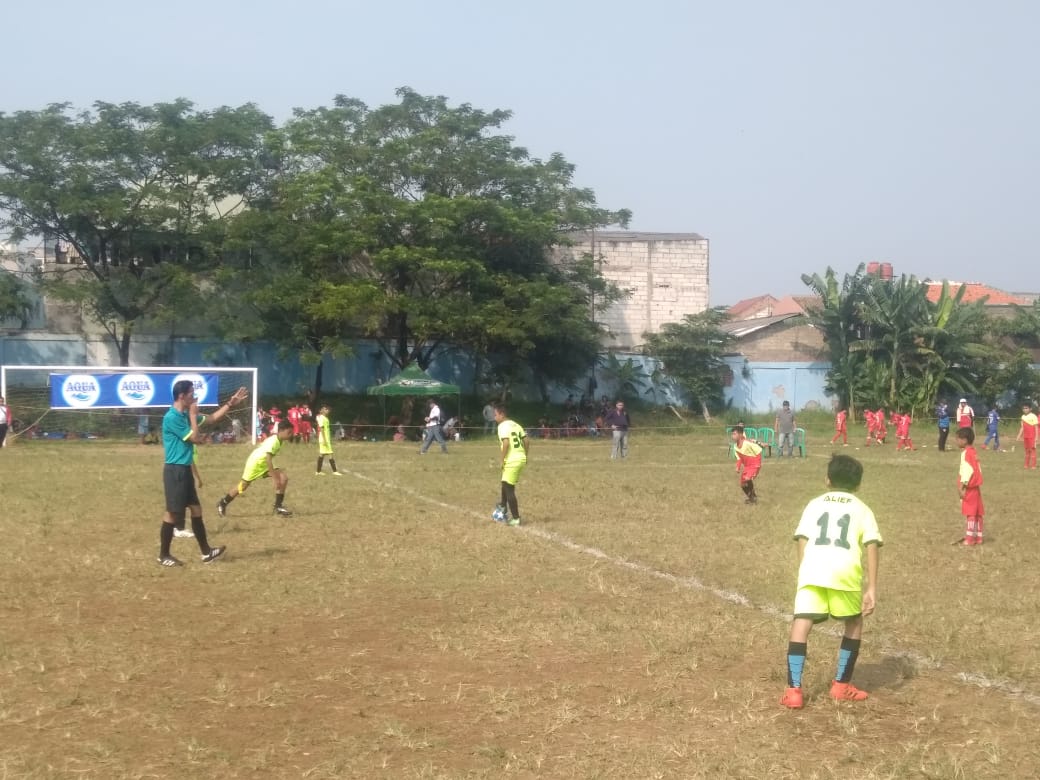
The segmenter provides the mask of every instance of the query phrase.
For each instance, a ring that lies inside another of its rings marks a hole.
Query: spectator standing
[[[496,426],[495,419],[495,408],[491,401],[488,401],[483,408],[482,413],[484,424],[483,433],[486,434],[494,431]]]
[[[442,453],[447,453],[447,448],[442,427],[441,410],[435,399],[431,398],[427,403],[428,410],[425,419],[426,426],[424,430],[424,439],[420,449],[420,454],[425,454],[435,439],[440,447]]]
[[[628,457],[630,418],[625,408],[624,402],[619,400],[612,411],[605,417],[604,424],[612,430],[613,441],[611,455],[612,460],[619,458],[624,459]]]
[[[5,446],[7,432],[11,422],[11,413],[9,408],[6,403],[6,399],[0,395],[0,447]]]
[[[957,428],[973,427],[975,416],[974,411],[965,398],[961,398],[956,412]]]
[[[779,457],[783,457],[785,444],[786,444],[789,457],[793,457],[794,435],[796,428],[795,416],[789,401],[784,400],[780,409],[777,413],[774,424],[774,428],[777,439]]]
[[[948,405],[945,399],[941,399],[936,407],[936,412],[938,431],[938,442],[937,446],[939,451],[946,451],[946,444],[949,432],[950,424],[950,417]]]

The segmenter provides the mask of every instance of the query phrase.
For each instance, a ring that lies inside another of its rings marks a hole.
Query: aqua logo
[[[117,394],[122,404],[129,407],[148,406],[155,395],[155,387],[151,378],[143,374],[126,374],[119,378],[117,386]]]
[[[171,390],[173,385],[180,381],[187,380],[193,382],[195,393],[195,400],[200,406],[209,403],[214,403],[206,399],[209,397],[209,385],[204,376],[196,373],[185,373],[176,375],[171,382]]]
[[[61,390],[62,398],[68,406],[76,408],[87,408],[93,406],[99,399],[101,392],[100,382],[93,375],[70,375],[63,380]]]

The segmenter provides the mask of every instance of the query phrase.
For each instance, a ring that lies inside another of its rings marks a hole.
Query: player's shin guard
[[[174,537],[174,524],[163,522],[161,523],[160,544],[160,558],[170,557],[170,552],[171,544]]]
[[[324,455],[319,455],[317,459],[316,466],[316,472],[321,472],[323,467]]]
[[[858,656],[861,643],[861,639],[851,639],[847,637],[843,637],[840,645],[837,672],[835,679],[839,682],[846,683],[850,682]]]
[[[200,516],[191,518],[192,530],[198,543],[200,549],[203,554],[208,554],[211,549],[208,544],[207,539],[206,528],[201,515]]]
[[[803,642],[789,642],[787,657],[788,679],[788,687],[801,687],[803,670],[807,655],[807,643]]]

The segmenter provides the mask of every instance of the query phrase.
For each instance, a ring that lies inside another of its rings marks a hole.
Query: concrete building
[[[632,350],[644,344],[643,333],[656,332],[666,323],[680,322],[686,315],[700,313],[709,306],[709,241],[696,233],[660,233],[629,231],[596,231],[572,235],[573,245],[559,252],[562,258],[592,254],[605,278],[628,292],[629,296],[596,317],[609,329],[611,336],[603,345],[609,349]]]

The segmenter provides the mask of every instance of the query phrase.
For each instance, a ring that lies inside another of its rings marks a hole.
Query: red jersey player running
[[[1038,430],[1040,430],[1040,421],[1029,403],[1025,403],[1022,408],[1021,425],[1019,433],[1016,440],[1024,441],[1025,459],[1024,468],[1037,468],[1036,446]]]
[[[734,450],[737,460],[737,471],[741,489],[746,496],[745,503],[752,504],[757,503],[757,495],[754,488],[754,480],[760,471],[762,460],[762,447],[745,437],[745,428],[741,425],[737,425],[732,431],[731,438],[735,445]]]
[[[904,449],[913,451],[914,449],[910,433],[910,428],[912,420],[911,416],[908,414],[892,413],[892,421],[896,428],[896,434],[897,438],[896,451]]]
[[[847,423],[847,412],[844,407],[840,407],[837,411],[835,417],[835,433],[830,444],[835,444],[840,437],[843,441],[843,446],[848,446]]]

